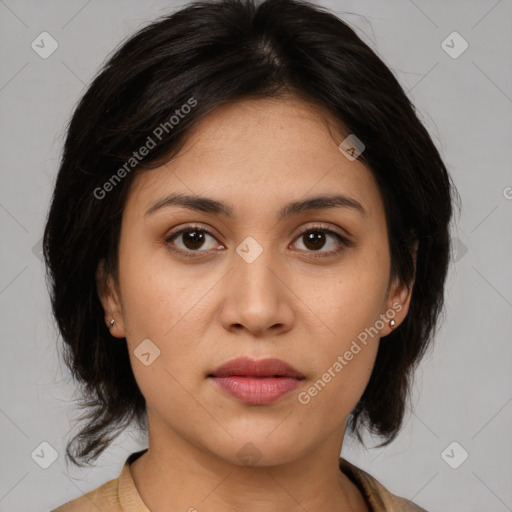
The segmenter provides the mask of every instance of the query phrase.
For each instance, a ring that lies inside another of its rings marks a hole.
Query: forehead
[[[190,152],[197,158],[215,159],[222,152],[221,158],[238,159],[255,157],[263,163],[277,159],[281,164],[286,160],[292,164],[307,154],[319,158],[321,154],[339,144],[343,138],[339,132],[339,123],[325,108],[290,97],[285,99],[261,99],[236,101],[217,108],[195,125],[189,132],[186,144],[181,153]]]
[[[339,124],[325,109],[294,99],[281,100],[271,99],[236,101],[217,108],[202,119],[189,131],[183,148],[170,162],[156,169],[139,173],[135,178],[128,201],[149,209],[156,200],[171,192],[225,198],[242,209],[251,205],[258,204],[267,208],[309,195],[327,194],[337,192],[352,196],[361,203],[366,203],[369,210],[382,208],[378,188],[371,172],[361,161],[347,159],[338,147],[347,134],[341,132]]]

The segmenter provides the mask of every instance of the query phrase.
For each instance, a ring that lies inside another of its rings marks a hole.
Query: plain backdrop
[[[512,240],[512,65],[512,4],[511,0],[429,2],[422,0],[320,1],[350,24],[393,71],[415,105],[441,153],[462,197],[462,211],[453,224],[454,254],[446,289],[446,316],[432,350],[422,362],[415,378],[413,404],[399,438],[385,449],[363,449],[348,439],[342,449],[345,457],[370,472],[394,493],[410,498],[431,512],[498,512],[512,510],[512,420],[512,274],[511,270]],[[1,161],[0,214],[0,302],[1,370],[0,397],[0,512],[44,512],[118,476],[127,454],[147,446],[134,430],[126,431],[90,469],[82,470],[65,465],[64,448],[78,410],[75,400],[79,396],[58,353],[60,342],[50,311],[39,245],[59,160],[66,126],[73,109],[105,58],[121,41],[159,15],[166,14],[187,2],[124,0],[0,1],[0,139]],[[36,460],[45,442],[59,455],[46,470]],[[44,37],[46,51],[59,47],[45,59],[30,46]]]

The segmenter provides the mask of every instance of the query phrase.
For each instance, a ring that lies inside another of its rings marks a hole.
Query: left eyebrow
[[[336,208],[341,208],[352,209],[365,217],[366,212],[362,205],[356,199],[343,195],[319,195],[291,202],[284,206],[278,213],[278,218],[281,220],[306,211]],[[200,196],[173,193],[157,202],[146,211],[144,215],[147,216],[152,214],[161,209],[175,206],[179,206],[196,211],[223,215],[233,219],[234,210],[233,206],[214,199]]]
[[[305,211],[336,208],[345,208],[352,209],[365,217],[366,212],[361,203],[353,198],[343,195],[321,195],[310,197],[305,199],[292,202],[288,204],[279,211],[279,218],[282,219],[287,218]]]

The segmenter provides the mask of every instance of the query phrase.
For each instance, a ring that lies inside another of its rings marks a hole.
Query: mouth
[[[306,377],[292,366],[282,360],[271,358],[256,360],[246,357],[230,360],[206,376],[223,392],[235,399],[249,405],[262,405],[272,403],[288,394],[299,386]]]

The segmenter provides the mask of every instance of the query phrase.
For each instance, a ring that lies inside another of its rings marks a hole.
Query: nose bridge
[[[246,237],[236,249],[233,259],[233,269],[230,275],[229,293],[227,295],[222,314],[222,318],[226,328],[235,325],[241,325],[254,333],[260,333],[277,324],[283,327],[290,324],[293,314],[287,299],[286,289],[278,278],[279,272],[276,261],[271,250],[266,248],[251,237]]]
[[[276,262],[273,258],[272,250],[257,242],[255,238],[249,236],[240,243],[236,250],[236,255],[234,258],[234,277],[238,300],[247,302],[253,309],[266,307],[270,310],[275,304],[277,291],[275,271],[271,271],[272,267],[276,267]]]

